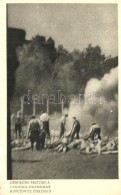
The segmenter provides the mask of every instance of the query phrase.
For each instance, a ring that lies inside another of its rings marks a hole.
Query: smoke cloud
[[[76,102],[71,102],[70,105],[68,112],[69,116],[67,124],[67,129],[71,130],[72,122],[72,117],[75,116],[77,117],[81,124],[81,134],[84,135],[89,133],[90,125],[94,122],[98,123],[101,127],[102,131],[101,132],[102,135],[115,136],[117,136],[118,132],[118,69],[117,67],[112,69],[109,73],[104,75],[104,77],[100,80],[93,78],[88,81],[86,86],[84,95],[82,100],[79,103],[76,99]]]

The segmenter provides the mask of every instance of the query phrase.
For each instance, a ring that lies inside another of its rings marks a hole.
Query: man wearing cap
[[[73,141],[75,135],[76,135],[76,139],[79,139],[79,135],[81,126],[80,123],[76,118],[77,117],[73,117],[73,121],[74,120],[71,134],[71,140],[69,141]]]
[[[66,130],[65,126],[66,124],[66,120],[68,116],[68,114],[66,114],[63,116],[62,117],[60,121],[60,138],[62,138],[62,135],[63,137]]]
[[[99,138],[101,141],[100,131],[101,133],[101,128],[99,127],[100,126],[95,123],[92,123],[92,125],[90,129],[90,133],[89,138],[93,140],[94,140],[96,136],[98,140]]]

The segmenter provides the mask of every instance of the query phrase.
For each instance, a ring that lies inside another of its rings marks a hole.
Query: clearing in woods
[[[65,153],[51,152],[52,151],[46,149],[42,151],[31,151],[31,149],[27,150],[21,151],[16,151],[12,152],[12,179],[117,179],[118,177],[118,156],[117,154],[111,155],[112,154],[106,155],[100,155],[94,154],[92,155],[80,154],[79,149],[73,149]],[[50,125],[50,129],[58,129],[59,121],[59,117],[55,116],[51,116]],[[59,130],[53,133],[57,135],[59,132]],[[24,130],[26,134],[26,128]]]

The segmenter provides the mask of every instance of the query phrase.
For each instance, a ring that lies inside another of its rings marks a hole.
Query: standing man
[[[100,135],[101,129],[96,123],[92,123],[92,125],[90,129],[90,133],[89,138],[93,140],[96,138],[94,137],[96,137],[101,140],[101,136]]]
[[[39,146],[40,142],[39,142],[40,128],[40,123],[39,119],[36,119],[35,116],[32,116],[31,115],[29,124],[28,129],[28,133],[27,138],[30,138],[31,144],[31,148],[33,151],[34,143],[35,141],[36,143],[36,149],[39,150]]]
[[[15,117],[15,133],[16,139],[21,137],[22,125],[21,113],[19,112],[17,112],[17,115]]]
[[[72,129],[71,134],[71,140],[69,141],[73,141],[75,135],[76,135],[76,139],[79,139],[79,135],[81,126],[80,123],[76,118],[77,117],[73,117],[73,121],[74,120]]]
[[[42,124],[42,129],[45,130],[46,133],[48,138],[51,139],[50,135],[49,122],[50,118],[48,114],[44,111],[42,111],[42,113],[40,117],[40,121]]]
[[[68,114],[64,114],[66,115],[62,116],[60,123],[60,138],[62,138],[62,135],[63,137],[66,130],[65,126],[66,124],[66,120],[68,116]]]

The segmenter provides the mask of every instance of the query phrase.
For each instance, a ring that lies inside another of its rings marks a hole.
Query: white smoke
[[[80,122],[82,127],[81,130],[82,135],[87,134],[92,123],[93,122],[95,122],[99,124],[102,128],[102,134],[104,135],[117,136],[118,122],[118,69],[117,67],[112,69],[109,73],[104,75],[104,77],[100,80],[93,78],[88,81],[86,86],[84,96],[82,100],[80,102],[76,101],[76,103],[71,102],[68,113],[69,113],[69,117],[67,125],[67,129],[68,127],[69,131],[72,125],[72,117],[75,115]]]

